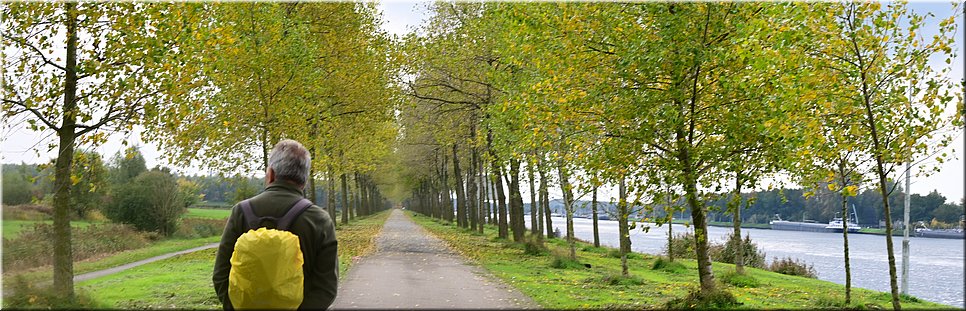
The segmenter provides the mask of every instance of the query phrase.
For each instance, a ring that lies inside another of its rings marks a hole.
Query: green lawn
[[[102,308],[141,309],[219,309],[220,306],[211,284],[211,275],[216,249],[211,249],[173,257],[168,259],[134,268],[112,275],[79,283],[78,287],[92,298],[97,306]],[[385,211],[368,217],[358,218],[348,225],[337,227],[337,235],[339,242],[340,274],[344,275],[348,268],[359,258],[375,250],[375,240],[390,212]],[[131,262],[137,259],[129,258]]]
[[[74,271],[75,275],[109,268],[165,254],[192,248],[220,241],[220,236],[213,236],[211,237],[192,239],[178,239],[166,240],[155,243],[148,247],[121,252],[106,257],[77,262],[74,263]],[[51,280],[52,276],[52,271],[49,266],[18,273],[13,273],[16,271],[8,271],[3,274],[3,285],[4,289],[9,289],[18,276],[24,278],[28,283],[35,284]]]
[[[218,219],[225,219],[229,217],[232,209],[216,209],[188,208],[188,212],[181,217],[186,218],[195,218]]]
[[[154,263],[141,266],[111,275],[78,283],[78,287],[89,295],[99,307],[129,309],[221,309],[211,284],[211,275],[216,249],[201,251],[177,256]]]
[[[697,288],[698,281],[695,260],[675,260],[684,266],[676,270],[670,269],[651,270],[658,257],[634,252],[629,257],[630,278],[620,277],[620,259],[610,256],[611,248],[597,248],[585,243],[577,243],[577,255],[579,263],[568,268],[553,268],[554,253],[566,255],[567,243],[562,239],[553,239],[545,243],[551,249],[536,255],[527,255],[522,244],[509,243],[497,238],[495,228],[488,226],[485,235],[480,235],[419,215],[407,213],[416,221],[464,255],[532,298],[545,309],[585,309],[589,308],[646,309],[663,308],[668,301],[686,296],[689,289]],[[756,309],[790,309],[843,308],[844,286],[835,283],[801,277],[789,276],[753,268],[746,268],[747,273],[759,282],[759,286],[745,288],[719,283],[720,287],[732,293],[743,304],[739,308]],[[857,288],[853,288],[853,303],[848,307],[863,308],[891,308],[890,294]],[[910,298],[902,304],[904,308],[921,309],[947,309],[952,307]],[[720,283],[723,276],[734,269],[732,264],[714,263],[712,268]]]
[[[3,238],[10,239],[17,237],[18,234],[24,230],[38,223],[52,224],[53,220],[30,221],[32,220],[2,220],[2,230]],[[71,227],[86,227],[94,223],[99,223],[101,222],[79,221],[71,221]]]

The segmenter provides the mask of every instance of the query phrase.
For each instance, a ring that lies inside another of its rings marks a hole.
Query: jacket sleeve
[[[315,262],[311,263],[314,267],[310,270],[312,275],[307,275],[305,280],[306,292],[301,309],[324,309],[329,307],[334,301],[337,293],[338,281],[338,243],[336,238],[334,225],[328,214],[322,211],[322,220],[319,226],[319,232],[320,234],[314,244],[314,251],[317,256]]]
[[[233,252],[235,243],[241,233],[242,229],[240,226],[243,222],[239,207],[237,204],[232,208],[232,212],[227,221],[218,249],[214,265],[214,270],[212,275],[213,285],[219,300],[222,303],[224,310],[234,310],[230,302],[228,293],[230,268],[231,268],[230,259]]]

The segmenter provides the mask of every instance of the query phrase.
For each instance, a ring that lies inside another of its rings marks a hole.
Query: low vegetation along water
[[[962,240],[923,238],[911,238],[909,293],[913,296],[927,300],[964,308],[964,245]],[[845,279],[841,233],[822,233],[743,228],[742,233],[749,236],[766,254],[769,261],[778,258],[790,257],[802,260],[814,266],[820,279],[843,284]],[[889,277],[884,235],[850,234],[849,239],[853,286],[885,292],[889,292]],[[638,229],[631,231],[632,249],[637,252],[652,254],[664,254],[667,238],[667,227],[658,228],[653,226],[647,234]],[[600,220],[599,225],[601,245],[618,246],[618,231],[617,222]],[[575,234],[579,239],[593,241],[592,219],[575,218],[574,223]],[[721,227],[709,227],[710,240],[714,242],[723,242],[724,238],[733,229]],[[897,269],[901,268],[901,237],[896,242]],[[565,218],[552,217],[553,224],[564,232]],[[694,231],[682,225],[673,225],[674,234]]]

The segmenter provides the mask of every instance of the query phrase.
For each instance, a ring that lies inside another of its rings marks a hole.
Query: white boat
[[[843,218],[833,218],[825,228],[832,230],[836,232],[842,232],[843,228]],[[862,228],[852,221],[848,220],[845,225],[846,225],[849,233],[857,232]]]

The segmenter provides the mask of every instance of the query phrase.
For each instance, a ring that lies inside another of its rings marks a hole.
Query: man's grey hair
[[[311,165],[311,159],[308,150],[301,144],[295,140],[285,139],[277,143],[274,147],[269,157],[269,167],[274,171],[276,178],[290,181],[300,185],[305,185],[307,181]]]

